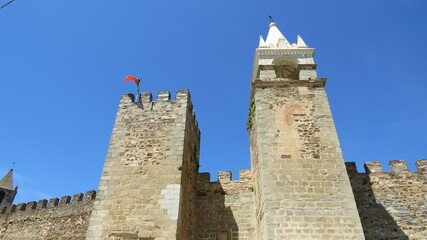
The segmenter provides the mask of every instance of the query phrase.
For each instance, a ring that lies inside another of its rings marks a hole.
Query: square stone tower
[[[248,124],[248,130],[250,134],[251,162],[254,172],[257,231],[258,240],[286,239],[364,239],[363,231],[345,166],[324,86],[327,79],[317,77],[315,64],[313,58],[315,49],[308,47],[299,35],[296,43],[290,44],[279,30],[274,22],[272,22],[266,40],[260,37],[260,42],[255,54],[251,92],[251,100]]]
[[[87,239],[95,240],[104,239],[128,239],[185,240],[194,238],[195,216],[196,185],[199,162],[199,150],[200,134],[192,107],[188,90],[177,91],[175,100],[170,100],[170,92],[159,92],[157,101],[152,101],[150,93],[142,93],[139,102],[134,102],[133,95],[124,94],[121,99],[99,187],[98,197],[96,198],[87,234]]]

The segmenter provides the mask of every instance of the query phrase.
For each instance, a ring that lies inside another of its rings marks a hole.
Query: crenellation
[[[37,203],[36,209],[39,209],[46,208],[48,204],[48,201],[45,199],[41,200],[40,199]]]
[[[197,190],[199,196],[216,195],[228,195],[244,193],[251,192],[251,194],[254,190],[252,175],[252,170],[239,170],[239,180],[232,180],[232,175],[231,171],[226,171],[218,172],[218,181],[210,181],[210,173],[198,173],[198,179]]]
[[[64,196],[62,197],[61,198],[59,204],[61,206],[67,204],[69,204],[71,201],[71,197],[69,196]]]
[[[150,92],[144,92],[140,94],[140,101],[143,102],[151,102],[152,100],[152,93]]]
[[[409,172],[409,169],[407,165],[406,161],[402,160],[393,160],[389,162],[389,165],[392,172],[400,173],[405,172]]]
[[[75,204],[80,202],[84,200],[83,199],[84,195],[81,193],[76,193],[78,194],[74,194],[71,201],[72,204]],[[89,199],[88,197],[88,200],[92,200],[95,198]]]
[[[1,208],[0,221],[1,225],[0,232],[0,239],[9,239],[13,240],[26,239],[54,239],[77,240],[84,240],[88,225],[88,221],[92,211],[94,191],[88,191],[87,197],[88,201],[77,201],[70,203],[71,196],[65,196],[60,198],[52,198],[48,201],[43,199],[37,202],[33,201],[26,204],[22,203],[15,205],[11,205],[5,206],[5,212]],[[43,229],[49,229],[45,232]]]
[[[27,204],[25,203],[19,203],[16,208],[16,211],[25,211],[27,206]]]
[[[91,202],[95,199],[96,195],[96,191],[92,190],[86,193],[83,201],[83,194],[79,193],[75,194],[72,202],[70,196],[64,196],[60,198],[51,198],[49,201],[45,199],[37,201],[33,201],[26,203],[20,203],[17,205],[9,205],[1,206],[0,211],[1,214],[9,214],[16,211],[28,211],[33,210],[42,211],[46,209],[56,208],[57,207],[61,207],[78,204],[79,203],[83,204],[86,202]]]
[[[217,175],[219,180],[215,181],[211,181],[211,177],[209,172],[199,172],[198,175],[198,182],[199,184],[204,183],[216,183],[220,181],[229,181],[233,182],[246,181],[252,181],[253,179],[253,171],[251,170],[239,170],[239,176],[237,180],[232,180],[232,172],[230,171],[219,171]]]
[[[383,172],[381,164],[379,161],[373,161],[371,162],[366,162],[364,165],[365,171],[368,173],[376,173]]]
[[[243,181],[252,181],[253,179],[253,171],[251,170],[240,170],[239,173],[239,179]]]
[[[210,181],[210,173],[208,172],[201,172],[203,173],[198,173],[198,181],[199,185],[201,183],[209,183]]]
[[[346,169],[348,173],[357,173],[357,167],[355,162],[345,162]]]
[[[416,168],[417,168],[419,172],[427,172],[427,159],[423,159],[421,160],[417,160],[416,163]]]
[[[220,171],[220,173],[219,171],[217,175],[218,177],[218,181],[231,181],[232,179],[232,172],[230,171]]]
[[[37,208],[37,202],[35,201],[30,201],[32,202],[28,202],[25,210],[33,210]]]
[[[176,100],[184,100],[186,101],[191,99],[189,91],[185,89],[186,90],[180,90],[176,91]]]
[[[176,92],[175,99],[171,99],[171,95],[169,91],[160,91],[157,93],[157,97],[156,101],[153,101],[152,93],[148,92],[140,93],[140,97],[138,102],[135,102],[135,96],[132,94],[123,94],[120,101],[120,108],[126,108],[131,105],[139,106],[143,110],[148,111],[152,110],[153,111],[160,111],[165,109],[169,110],[173,110],[174,106],[179,103],[185,103],[189,104],[191,110],[192,106],[190,99],[190,95],[188,90],[178,90]]]
[[[58,206],[59,203],[59,199],[57,198],[51,198],[48,203],[47,207],[50,208],[50,207],[54,207]]]
[[[171,95],[169,91],[159,91],[157,94],[157,99],[158,103],[160,101],[167,101],[171,100]]]
[[[348,174],[359,173],[363,174],[368,173],[368,174],[373,173],[390,173],[390,172],[385,172],[382,167],[380,161],[375,161],[371,162],[367,162],[364,164],[365,172],[360,172],[357,170],[356,163],[354,162],[345,162],[346,167],[347,171]],[[390,160],[389,162],[391,173],[411,173],[413,171],[410,171],[406,161],[404,160]],[[417,160],[415,164],[416,167],[419,173],[424,173],[426,168],[427,162],[426,158],[421,160]]]
[[[5,208],[4,214],[10,214],[14,212],[15,212],[16,208],[16,206],[17,205],[14,204],[6,206],[6,210]]]
[[[135,98],[134,94],[122,94],[120,101],[122,103],[134,103]]]

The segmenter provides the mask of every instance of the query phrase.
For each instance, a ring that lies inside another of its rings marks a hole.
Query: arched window
[[[283,56],[278,58],[277,58],[272,62],[275,66],[276,78],[297,79],[298,79],[297,63],[297,59],[295,57],[291,56]]]

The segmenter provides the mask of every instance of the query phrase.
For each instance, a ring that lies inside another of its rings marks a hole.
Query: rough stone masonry
[[[278,29],[275,23],[271,23],[267,38],[261,38],[255,54],[247,128],[250,136],[251,170],[240,170],[239,179],[233,181],[230,171],[218,172],[218,180],[210,180],[210,173],[199,173],[200,134],[189,92],[181,89],[172,99],[170,92],[159,92],[154,102],[151,93],[142,93],[136,103],[132,94],[122,95],[97,195],[92,191],[82,194],[13,205],[8,196],[14,195],[10,172],[0,186],[0,204],[7,200],[9,204],[0,206],[0,239],[21,240],[57,239],[124,240],[206,240],[353,239],[427,239],[427,179],[426,174],[427,160],[416,161],[417,172],[410,172],[404,160],[390,161],[391,172],[384,172],[379,162],[365,163],[365,172],[358,173],[354,163],[344,163],[325,89],[326,78],[318,78],[313,57],[315,49],[308,47],[300,36],[292,45]]]

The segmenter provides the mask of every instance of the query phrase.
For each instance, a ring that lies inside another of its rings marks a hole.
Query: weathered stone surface
[[[65,197],[0,207],[0,239],[145,239],[225,240],[282,239],[359,239],[356,220],[360,219],[366,239],[425,239],[427,221],[426,190],[427,182],[425,172],[427,160],[416,161],[418,172],[410,172],[405,162],[401,160],[390,161],[391,172],[384,172],[379,162],[365,163],[366,173],[358,173],[354,163],[346,163],[347,171],[342,171],[343,164],[339,147],[322,84],[305,87],[286,84],[277,87],[261,86],[253,114],[254,122],[251,130],[253,170],[241,170],[239,180],[232,180],[231,171],[218,172],[218,181],[210,181],[210,173],[198,173],[199,133],[187,91],[179,91],[173,101],[167,92],[161,92],[161,102],[151,102],[151,94],[144,93],[140,103],[134,103],[131,96],[125,95],[119,108],[118,116],[99,189],[102,194],[94,208],[95,191]],[[352,200],[355,195],[359,216],[355,221]],[[89,229],[89,219],[92,213],[93,218]],[[352,189],[347,185],[349,175]]]
[[[219,173],[219,181],[215,182],[210,182],[209,175],[204,173],[199,174],[198,183],[198,194],[196,204],[197,215],[196,236],[196,240],[211,240],[222,239],[226,240],[251,239],[255,239],[255,207],[254,202],[252,170],[242,170],[240,173],[240,180],[231,181],[231,172],[228,171]]]
[[[133,102],[133,95],[123,95],[120,104],[103,172],[99,186],[99,196],[95,202],[94,209],[87,235],[87,239],[140,239],[153,238],[158,240],[175,239],[194,239],[195,213],[197,170],[199,165],[199,144],[200,134],[194,114],[188,90],[177,91],[176,100],[170,100],[170,93],[166,91],[158,93],[157,101],[151,102],[151,94],[143,93],[140,102]]]
[[[278,81],[276,86],[272,83],[266,86],[254,83],[252,90],[255,108],[252,118],[253,126],[250,132],[252,165],[255,177],[255,197],[258,239],[364,239],[359,217],[344,163],[325,91],[322,85],[318,86],[310,84],[309,86],[288,84],[284,84]]]
[[[89,218],[92,211],[93,199],[86,201],[78,201],[71,203],[63,202],[58,203],[57,198],[54,198],[47,207],[36,207],[34,202],[26,204],[20,204],[16,207],[13,205],[6,207],[7,211],[0,215],[0,239],[15,240],[61,239],[68,240],[81,240],[85,239],[85,235],[88,227]],[[48,201],[38,201],[43,205]]]
[[[416,240],[426,239],[427,233],[427,177],[425,173],[421,171],[415,172],[410,172],[405,161],[400,160],[390,161],[392,172],[388,172],[378,171],[381,167],[377,162],[371,163],[367,163],[366,166],[376,166],[377,171],[370,171],[366,173],[358,173],[354,166],[354,163],[347,163],[347,168],[363,227],[366,239],[411,239]],[[422,165],[423,160],[419,160],[416,165]]]

